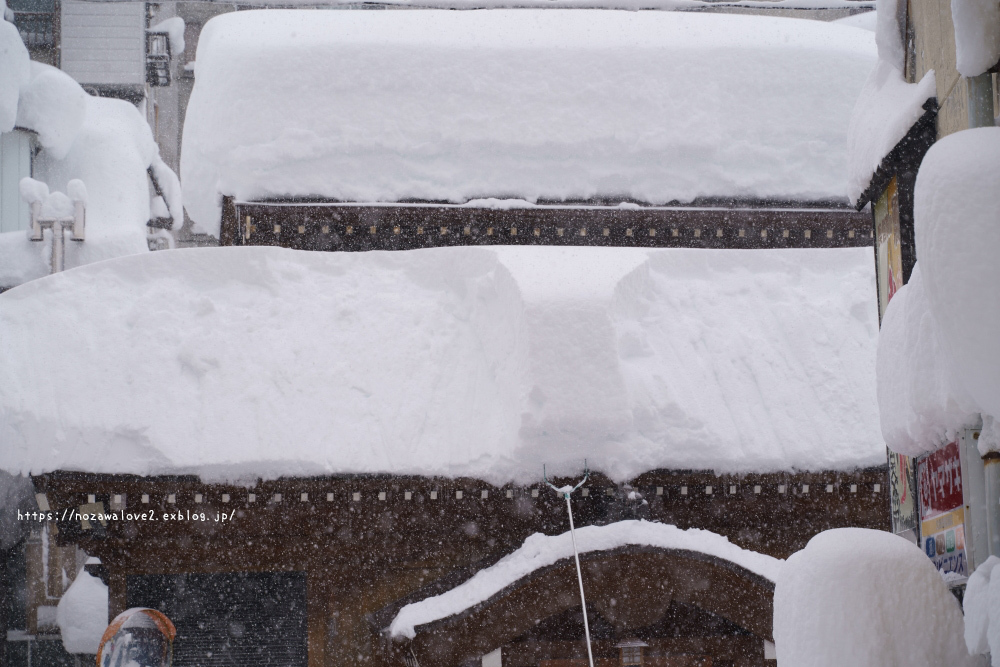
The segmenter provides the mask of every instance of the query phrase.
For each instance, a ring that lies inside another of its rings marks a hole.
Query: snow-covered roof
[[[536,533],[527,538],[522,546],[493,565],[480,571],[461,584],[445,592],[402,607],[389,626],[388,630],[391,637],[416,637],[416,627],[459,614],[488,600],[509,586],[539,570],[571,557],[574,553],[570,532],[552,536]],[[716,557],[735,564],[773,582],[777,581],[783,561],[767,555],[747,550],[729,542],[727,538],[707,530],[695,529],[681,530],[677,526],[644,521],[626,520],[603,526],[587,526],[576,530],[577,547],[580,553],[611,550],[634,545],[695,552]]]
[[[846,469],[884,463],[875,398],[876,299],[871,248],[770,250],[527,247],[444,247],[410,252],[317,253],[264,246],[175,250],[112,260],[57,274],[0,294],[0,470],[37,472],[61,469],[140,474],[193,472],[209,479],[380,472],[477,477],[493,482],[534,481],[546,462],[552,474],[576,474],[586,457],[591,467],[621,481],[657,467],[749,471]]]
[[[515,10],[342,12],[311,10],[238,11],[213,18],[205,26],[198,45],[196,79],[185,121],[181,167],[186,209],[200,228],[218,234],[221,194],[248,200],[284,196],[312,196],[351,201],[396,201],[408,199],[457,202],[488,197],[563,200],[622,198],[660,204],[706,197],[778,198],[796,200],[845,199],[849,113],[877,56],[871,31],[815,21],[754,16],[644,11],[519,9]]]
[[[936,95],[936,80],[933,70],[927,72],[918,83],[908,83],[903,74],[906,50],[899,29],[897,5],[901,0],[882,0],[875,15],[875,37],[879,60],[867,78],[851,114],[848,135],[848,172],[847,195],[852,203],[857,203],[870,185],[875,173],[886,157],[904,138],[925,112],[924,104]]]
[[[35,131],[41,150],[32,160],[32,175],[55,192],[65,192],[70,180],[82,179],[88,193],[86,242],[66,245],[65,265],[71,267],[126,254],[148,252],[145,227],[150,218],[150,191],[146,169],[153,168],[176,223],[183,221],[180,187],[177,177],[161,159],[149,125],[135,106],[125,101],[88,95],[75,80],[59,69],[30,60],[15,26],[0,20],[0,131],[9,131],[15,127]],[[49,243],[32,243],[23,231],[0,233],[0,289],[9,287],[49,274]]]

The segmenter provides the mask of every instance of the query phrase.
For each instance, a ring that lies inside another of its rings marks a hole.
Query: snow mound
[[[994,637],[994,648],[990,647],[991,614],[994,604],[993,597],[1000,592],[1000,577],[997,584],[991,584],[993,568],[1000,563],[1000,558],[991,555],[985,562],[981,564],[969,578],[963,600],[963,606],[965,618],[965,630],[964,634],[967,648],[971,654],[976,655],[992,652],[1000,655],[1000,643],[996,642],[1000,637]],[[999,622],[1000,615],[992,614]],[[1000,630],[1000,623],[995,624]]]
[[[868,187],[875,172],[883,160],[902,139],[925,112],[923,106],[927,100],[936,97],[936,85],[934,72],[930,71],[916,84],[906,83],[900,70],[885,60],[880,60],[867,79],[851,114],[848,135],[849,167],[847,194],[852,202],[856,202]]]
[[[577,200],[604,197],[663,203],[718,196],[803,200],[842,199],[845,191],[847,118],[876,57],[873,35],[868,31],[815,21],[738,15],[598,10],[512,10],[341,12],[281,10],[235,12],[212,18],[202,30],[197,52],[198,74],[185,119],[181,169],[187,213],[202,230],[218,235],[222,194],[246,200],[284,196],[314,196],[349,201],[434,200],[460,203],[473,199]]]
[[[774,600],[774,634],[778,665],[877,667],[904,665],[911,667],[971,667],[983,663],[968,654],[963,638],[963,616],[957,601],[948,590],[934,566],[922,550],[905,539],[886,532],[855,528],[828,530],[813,537],[802,551],[793,554],[784,564],[777,582]]]
[[[38,134],[39,143],[46,149],[50,158],[57,161],[65,158],[84,123],[89,96],[74,79],[62,71],[51,66],[32,61],[30,81],[22,91],[18,109],[17,126],[35,130]]]
[[[454,247],[402,252],[314,253],[265,246],[165,251],[88,266],[21,286],[0,295],[0,442],[0,469],[37,472],[56,469],[145,474],[190,471],[211,479],[379,472],[476,477],[499,483],[535,481],[546,462],[552,474],[574,474],[587,457],[593,467],[621,481],[658,467],[736,471],[851,469],[885,462],[873,392],[877,319],[871,248],[831,250],[737,250],[516,247]],[[65,345],[67,331],[73,331],[79,345]]]
[[[979,421],[978,408],[962,387],[937,321],[930,310],[920,263],[913,270],[910,281],[895,294],[884,315],[879,338],[876,369],[879,412],[882,433],[888,446],[895,452],[915,456],[937,449],[955,440],[960,430]]]
[[[388,629],[390,636],[414,638],[416,627],[460,613],[490,599],[494,595],[532,573],[574,555],[570,532],[554,536],[537,533],[529,536],[522,546],[493,565],[480,571],[463,583],[444,593],[404,606],[392,621]],[[643,521],[629,520],[602,526],[588,526],[575,531],[579,553],[610,550],[625,546],[637,545],[698,552],[724,559],[773,581],[777,580],[783,561],[767,555],[743,549],[729,542],[728,538],[709,531],[698,529],[683,530],[671,525]]]
[[[59,601],[57,609],[57,622],[60,628],[63,644],[67,652],[73,654],[97,654],[102,636],[108,625],[109,588],[99,579],[82,569]]]

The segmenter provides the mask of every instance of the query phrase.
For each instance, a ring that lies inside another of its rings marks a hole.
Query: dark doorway
[[[127,607],[148,607],[158,609],[167,615],[176,626],[177,636],[174,645],[174,666],[179,667],[307,667],[307,649],[306,575],[300,572],[284,573],[250,573],[151,575],[134,575],[127,578]]]

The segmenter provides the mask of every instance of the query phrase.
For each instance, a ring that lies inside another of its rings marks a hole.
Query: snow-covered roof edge
[[[354,202],[446,201],[456,204],[491,197],[564,202],[622,199],[660,205],[721,198],[810,202],[841,199],[846,190],[847,128],[851,108],[877,56],[870,31],[816,21],[702,12],[637,12],[557,9],[537,10],[322,12],[299,10],[247,11],[216,16],[206,23],[197,48],[198,74],[186,117],[181,164],[186,212],[201,231],[218,235],[223,195],[251,202],[296,198]],[[344,65],[331,73],[321,67],[330,60]],[[477,90],[488,79],[490,95]],[[712,112],[691,114],[705,104]],[[369,57],[374,48],[386,62]]]
[[[570,532],[552,536],[537,533],[528,537],[521,547],[491,566],[480,571],[468,580],[444,593],[409,604],[400,609],[386,630],[392,638],[414,638],[417,627],[453,616],[486,602],[528,575],[573,556],[573,546]],[[636,520],[627,520],[603,526],[589,526],[575,530],[579,553],[613,550],[628,546],[648,546],[672,550],[696,552],[730,562],[771,582],[776,582],[784,561],[767,555],[743,549],[722,536],[710,531],[695,528],[684,530],[672,525]]]
[[[862,197],[869,188],[877,171],[885,159],[907,135],[924,114],[936,110],[927,108],[927,102],[936,96],[936,83],[934,71],[930,71],[917,83],[907,83],[903,74],[906,50],[904,46],[901,26],[904,6],[900,4],[901,0],[877,0],[875,36],[879,60],[867,79],[852,112],[848,132],[848,176],[847,195],[852,203],[863,204]]]

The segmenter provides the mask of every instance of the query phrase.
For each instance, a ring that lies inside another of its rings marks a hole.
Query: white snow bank
[[[1000,128],[980,128],[956,133],[936,142],[925,156],[916,180],[914,211],[917,255],[919,259],[910,282],[895,295],[886,311],[878,345],[878,396],[884,436],[891,449],[907,454],[931,450],[949,442],[958,428],[973,425],[981,413],[984,427],[978,446],[983,453],[1000,447],[1000,436],[994,419],[1000,414],[1000,345],[993,333],[1000,325],[1000,268],[994,259],[1000,251],[1000,229],[997,225],[997,207],[991,193],[1000,190]]]
[[[848,114],[877,56],[871,32],[817,21],[737,15],[589,10],[521,10],[338,12],[282,10],[236,12],[212,18],[202,31],[197,51],[198,73],[185,120],[181,167],[186,210],[201,229],[218,235],[221,194],[250,200],[274,196],[314,196],[353,201],[443,200],[457,203],[480,198],[585,199],[606,196],[662,203],[712,196],[774,197],[801,200],[844,197]]]
[[[166,32],[170,43],[171,57],[176,57],[182,54],[185,48],[184,34],[185,32],[185,23],[182,17],[172,17],[159,22],[150,28],[148,32]]]
[[[30,82],[22,89],[18,108],[17,125],[37,132],[39,142],[47,151],[51,159],[58,160],[65,158],[82,127],[85,119],[89,96],[72,77],[55,67],[32,61]]]
[[[848,135],[849,169],[847,189],[848,196],[852,202],[856,202],[869,185],[874,174],[884,158],[904,137],[925,112],[923,106],[927,100],[936,96],[935,72],[930,71],[916,84],[906,83],[900,70],[884,60],[880,60],[867,79],[851,114]]]
[[[6,20],[0,20],[0,132],[9,132],[14,128],[17,115],[18,101],[21,89],[26,86],[30,78],[30,61],[28,52],[23,43],[16,27]]]
[[[139,474],[191,471],[213,479],[363,472],[473,476],[496,482],[536,480],[545,461],[553,474],[573,474],[588,457],[592,467],[621,480],[658,467],[728,470],[847,469],[885,462],[873,392],[877,316],[871,248],[831,250],[738,250],[517,247],[455,247],[403,252],[315,253],[268,247],[175,250],[106,262],[37,281],[0,295],[0,442],[0,469],[39,472],[56,468]],[[71,329],[78,344],[64,344]]]
[[[570,532],[554,536],[536,533],[528,537],[522,546],[493,565],[478,572],[467,581],[444,593],[404,606],[389,625],[388,632],[393,637],[415,637],[415,627],[457,614],[488,600],[508,586],[538,570],[574,556]],[[743,549],[729,542],[728,538],[709,531],[698,529],[683,530],[671,525],[642,521],[629,520],[602,526],[588,526],[575,531],[579,553],[609,550],[632,545],[637,545],[698,552],[724,559],[773,581],[777,580],[783,561],[767,555]]]
[[[963,639],[963,611],[924,552],[905,539],[886,532],[855,528],[828,530],[813,537],[804,549],[794,554],[783,564],[774,595],[774,634],[778,665],[881,667],[904,664],[910,667],[963,667],[983,664],[968,654]]]
[[[982,74],[1000,61],[1000,4],[995,0],[951,0],[951,10],[955,33],[956,53],[956,68],[963,77],[973,77]]]
[[[101,638],[108,625],[109,589],[100,579],[89,574],[86,570],[81,570],[69,588],[63,595],[58,604],[57,611],[57,622],[60,628],[63,645],[69,654],[97,654]]]

